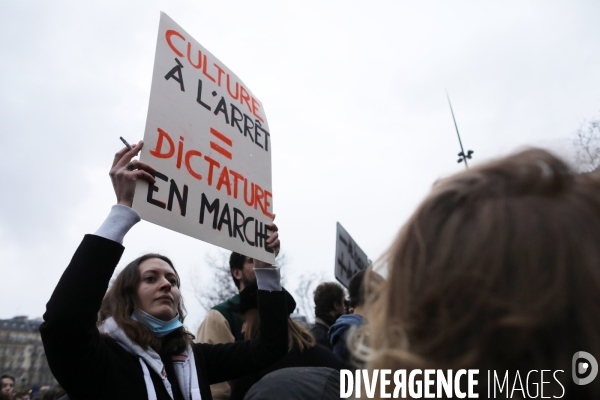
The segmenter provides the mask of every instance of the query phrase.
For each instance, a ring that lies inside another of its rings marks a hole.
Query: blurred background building
[[[50,371],[46,358],[44,349],[39,331],[39,327],[43,321],[41,318],[35,319],[30,319],[26,316],[17,316],[10,319],[0,320],[0,374],[9,374],[16,377],[16,387],[30,387],[53,386],[57,383]]]

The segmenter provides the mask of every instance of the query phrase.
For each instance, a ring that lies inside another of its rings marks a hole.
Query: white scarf
[[[145,382],[149,400],[156,400],[157,398],[148,367],[152,368],[161,378],[169,395],[173,398],[172,388],[167,378],[165,368],[158,354],[154,349],[143,350],[140,346],[133,342],[117,324],[111,316],[99,327],[99,331],[108,335],[120,344],[124,349],[130,353],[138,356],[144,375]],[[189,344],[185,351],[179,355],[173,357],[173,365],[178,384],[185,400],[201,400],[200,392],[193,350]]]

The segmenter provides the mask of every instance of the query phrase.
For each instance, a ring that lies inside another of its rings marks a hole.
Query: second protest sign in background
[[[273,207],[271,169],[271,139],[266,117],[261,103],[236,75],[165,14],[161,13],[150,100],[141,159],[157,169],[155,185],[138,182],[133,207],[143,219],[216,245],[268,262],[274,263],[274,254],[266,249],[265,242],[269,234],[265,225],[273,220]]]

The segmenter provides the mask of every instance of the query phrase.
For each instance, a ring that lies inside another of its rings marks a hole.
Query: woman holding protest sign
[[[106,292],[112,274],[124,250],[121,244],[126,233],[141,218],[131,208],[137,180],[141,179],[154,183],[153,168],[139,161],[132,161],[144,145],[141,141],[137,146],[120,150],[115,156],[110,174],[117,199],[108,217],[95,234],[85,236],[58,284],[48,304],[40,330],[50,368],[58,381],[72,399],[211,399],[209,384],[237,378],[270,365],[287,352],[287,317],[286,298],[279,281],[279,270],[257,261],[256,275],[259,288],[259,312],[264,320],[258,340],[215,345],[193,343],[193,336],[183,326],[185,311],[180,292],[180,278],[168,257],[156,254],[147,254],[129,263],[117,277],[111,288]],[[271,234],[266,243],[273,250],[278,251],[280,244],[276,226],[270,223]]]

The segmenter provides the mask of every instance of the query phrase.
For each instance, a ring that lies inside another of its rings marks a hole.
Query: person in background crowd
[[[193,335],[183,327],[185,311],[180,291],[180,278],[173,264],[167,257],[157,254],[145,254],[127,265],[107,292],[109,281],[124,250],[121,244],[126,233],[141,217],[131,208],[137,180],[142,178],[153,184],[153,170],[148,164],[132,160],[143,146],[142,141],[134,149],[125,148],[116,153],[110,174],[118,202],[96,234],[85,236],[49,300],[40,331],[50,370],[72,399],[185,400],[211,399],[209,384],[240,377],[268,366],[283,356],[287,349],[286,296],[280,285],[279,271],[264,263],[256,267],[259,312],[262,322],[258,339],[221,345],[195,344]],[[272,232],[265,244],[277,253],[280,245],[276,225],[266,224]]]
[[[243,340],[243,335],[241,332],[243,322],[240,318],[237,312],[231,311],[229,307],[239,304],[239,294],[236,294],[227,300],[215,306],[210,310],[198,329],[197,333],[196,342],[201,343],[217,344],[222,343],[232,343],[238,340]],[[256,278],[254,270],[254,259],[235,252],[231,253],[229,262],[231,275],[235,285],[241,292],[248,285],[256,282]],[[211,392],[214,400],[228,400],[231,395],[231,389],[228,382],[222,382],[211,385]]]
[[[54,386],[56,387],[51,388],[45,392],[41,398],[41,400],[68,400],[68,397],[62,397],[67,395],[66,394],[64,390],[59,386]]]
[[[325,347],[315,343],[314,339],[308,330],[288,317],[288,353],[270,367],[231,382],[232,389],[231,400],[242,400],[249,389],[265,375],[275,370],[293,367],[326,367],[338,370],[344,367],[342,360]],[[239,313],[244,321],[243,333],[246,340],[252,340],[257,338],[259,334],[259,327],[261,323],[257,308],[257,294],[258,290],[256,284],[250,284],[240,294],[240,304],[231,308]],[[289,315],[295,310],[296,304],[292,296],[286,292],[288,312]]]
[[[366,323],[364,316],[365,295],[367,291],[365,285],[365,276],[370,275],[371,277],[370,284],[375,285],[379,284],[384,280],[379,275],[373,272],[371,266],[366,270],[360,271],[353,275],[349,283],[349,292],[351,313],[339,317],[329,330],[329,338],[333,352],[347,363],[355,362],[351,359],[351,355],[348,349],[347,340],[352,330]],[[376,290],[372,287],[371,291]]]
[[[14,400],[30,400],[31,397],[30,396],[31,390],[22,390],[20,391],[15,393],[14,396]]]
[[[600,181],[592,174],[577,174],[561,160],[544,150],[531,149],[466,171],[438,182],[405,225],[387,252],[384,262],[388,274],[379,297],[367,303],[366,314],[369,324],[362,327],[363,339],[354,343],[358,354],[364,354],[368,369],[407,369],[407,374],[416,369],[495,371],[501,378],[507,373],[510,388],[520,371],[522,389],[517,383],[517,396],[537,397],[543,389],[543,398],[600,399],[600,378],[584,385],[575,384],[572,378],[572,361],[575,354],[583,350],[600,360]],[[474,392],[487,399],[487,373],[479,373]],[[540,370],[552,371],[540,379]],[[506,390],[499,397],[509,397]]]
[[[0,379],[1,383],[1,391],[2,395],[6,398],[11,399],[14,392],[15,382],[15,378],[12,376],[7,374],[3,374]]]
[[[323,282],[317,286],[313,294],[315,306],[315,322],[310,331],[317,343],[331,349],[331,345],[328,336],[329,329],[341,315],[346,314],[345,303],[345,293],[342,286],[335,282]]]

